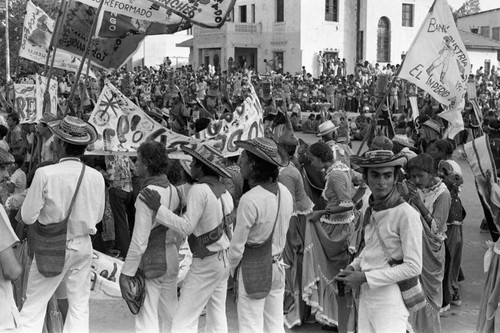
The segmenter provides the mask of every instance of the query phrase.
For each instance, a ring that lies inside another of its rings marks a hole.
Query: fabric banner
[[[85,4],[97,8],[101,1],[105,1],[102,8],[105,11],[127,16],[131,17],[135,19],[151,21],[166,24],[173,24],[178,23],[182,18],[190,20],[194,24],[205,27],[212,28],[217,28],[223,25],[228,14],[233,8],[236,0],[156,0],[152,1],[148,0],[79,0]]]
[[[220,150],[225,157],[239,155],[240,151],[233,143],[238,140],[247,140],[264,136],[263,115],[263,110],[258,97],[253,86],[250,86],[251,93],[247,96],[242,104],[238,106],[232,114],[228,114],[221,119],[210,124],[208,128],[196,134],[194,138],[206,141],[217,141],[211,143]]]
[[[36,6],[30,1],[28,1],[26,11],[23,29],[23,34],[19,54],[20,57],[33,61],[40,64],[45,64],[47,57],[47,51],[50,45],[55,23],[45,12]],[[57,49],[55,53],[54,67],[76,73],[80,65],[81,59],[73,54],[63,50]],[[85,64],[82,72],[87,73],[87,64]],[[90,70],[89,74],[91,77],[96,78],[94,73]]]
[[[96,128],[99,135],[98,139],[91,148],[89,153],[94,154],[101,154],[118,152],[135,154],[139,146],[148,139],[159,140],[171,148],[181,144],[187,144],[192,141],[190,138],[172,131],[159,124],[150,117],[130,100],[107,80],[89,120]]]
[[[435,0],[412,44],[403,62],[399,76],[416,85],[427,92],[445,107],[445,111],[439,115],[447,120],[452,128],[448,131],[450,138],[464,128],[463,120],[461,114],[464,96],[467,90],[467,82],[471,69],[471,64],[467,52],[458,32],[449,6],[446,0]]]
[[[62,21],[61,31],[57,43],[57,47],[72,53],[83,56],[89,38],[91,33],[94,19],[96,15],[97,9],[76,1],[70,0],[67,6],[67,12]],[[130,56],[136,51],[144,37],[143,35],[129,35],[122,38],[97,38],[93,39],[87,56],[92,62],[98,66],[108,69],[114,69],[118,68],[125,63]]]
[[[419,116],[419,112],[417,100],[417,96],[409,96],[410,105],[411,105],[412,114],[412,118],[415,122],[417,120],[415,119]]]
[[[188,29],[192,26],[187,20],[181,19],[178,22],[170,24],[165,24],[132,18],[133,17],[118,14],[111,12],[104,11],[100,16],[95,35],[102,38],[118,38],[136,34],[145,35],[171,34]]]
[[[44,95],[47,84],[47,78],[43,76],[36,74],[36,99],[37,111],[36,122],[43,116]],[[58,93],[58,83],[56,79],[51,79],[48,90],[50,98],[49,99],[49,103],[48,107],[44,112],[49,112],[57,117]]]
[[[15,109],[19,114],[20,119],[20,123],[31,123],[36,122],[37,117],[37,113],[36,90],[36,84],[14,84],[15,96]]]

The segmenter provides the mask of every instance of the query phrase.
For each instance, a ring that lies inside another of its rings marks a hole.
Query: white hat
[[[338,127],[333,124],[332,121],[328,120],[320,124],[318,128],[318,132],[317,136],[322,136],[330,133],[336,130]]]

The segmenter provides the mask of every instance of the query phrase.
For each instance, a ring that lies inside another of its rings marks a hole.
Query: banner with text
[[[101,10],[131,17],[135,19],[145,20],[167,24],[174,24],[179,23],[182,18],[187,19],[194,24],[210,28],[217,28],[223,25],[227,16],[233,8],[236,0],[78,0],[87,5],[97,8],[101,1],[105,1]]]
[[[70,0],[67,8],[67,12],[62,21],[61,31],[57,43],[58,48],[83,56],[86,48],[87,42],[90,36],[94,19],[97,13],[97,9],[76,1]],[[122,38],[97,38],[93,39],[87,56],[94,64],[107,69],[115,69],[120,67],[136,51],[144,37],[143,35],[129,35]]]
[[[164,143],[169,148],[175,147],[175,145],[183,144],[187,144],[191,142],[191,138],[185,136],[174,132],[157,123],[116,88],[110,82],[106,81],[95,107],[88,121],[95,126],[99,135],[99,139],[93,145],[91,153],[95,154],[116,152],[129,153],[136,153],[138,147],[147,140],[158,140]]]
[[[445,111],[439,115],[450,122],[449,137],[453,137],[464,126],[461,114],[464,96],[466,92],[468,76],[471,70],[471,64],[467,52],[458,32],[449,6],[446,0],[435,0],[405,57],[399,76],[416,85],[427,92],[445,107]]]
[[[226,157],[238,155],[240,153],[238,148],[233,143],[238,140],[247,140],[264,136],[263,115],[263,110],[258,97],[253,86],[250,85],[250,93],[245,99],[243,103],[237,107],[233,113],[224,116],[219,120],[211,123],[208,128],[196,134],[194,137],[203,141],[215,141],[213,145],[222,151],[222,154]]]
[[[23,29],[23,34],[19,54],[20,57],[33,61],[40,64],[46,64],[48,50],[54,29],[55,23],[46,13],[35,5],[30,1],[28,1],[26,11]],[[59,49],[55,51],[54,67],[68,71],[77,72],[80,65],[80,58],[69,52]],[[87,64],[85,64],[82,72],[87,73]],[[89,74],[91,77],[96,78],[94,73],[90,70]]]
[[[111,12],[104,11],[100,15],[95,35],[102,38],[118,38],[136,34],[144,35],[148,35],[171,34],[188,29],[192,26],[191,23],[183,19],[176,23],[166,24],[133,18],[129,16],[122,15]]]
[[[14,84],[15,98],[15,110],[19,113],[20,123],[31,123],[36,122],[37,116],[36,88],[36,84]]]

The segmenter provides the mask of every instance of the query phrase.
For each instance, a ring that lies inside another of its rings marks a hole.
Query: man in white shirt
[[[344,270],[339,273],[335,279],[354,287],[361,286],[358,319],[358,333],[373,332],[377,333],[390,332],[406,332],[406,326],[409,314],[402,297],[398,282],[420,275],[422,270],[422,227],[419,213],[401,198],[395,187],[397,170],[404,165],[406,158],[402,155],[394,155],[390,150],[367,151],[362,157],[352,156],[352,161],[363,169],[364,178],[372,193],[365,214],[365,246],[358,257]],[[392,266],[387,262],[391,259],[402,260],[401,264]],[[386,252],[392,257],[387,259]]]
[[[193,333],[198,332],[198,319],[205,305],[207,311],[205,332],[228,332],[225,308],[227,289],[227,280],[229,276],[229,265],[227,257],[227,252],[230,242],[225,232],[226,216],[233,212],[233,201],[231,195],[220,181],[219,177],[232,177],[223,165],[221,154],[213,148],[207,145],[199,145],[195,150],[183,148],[184,152],[192,156],[191,170],[192,178],[199,180],[189,191],[186,200],[186,211],[183,216],[178,216],[160,203],[160,196],[156,191],[146,188],[142,190],[139,198],[147,204],[149,208],[156,212],[156,221],[188,238],[190,248],[193,253],[193,260],[189,271],[184,281],[177,309],[173,319],[172,332]]]
[[[84,167],[80,159],[88,145],[97,140],[97,132],[93,126],[76,117],[66,116],[63,120],[50,122],[47,125],[54,135],[54,146],[60,163],[39,168],[36,172],[21,210],[22,219],[27,224],[38,223],[42,226],[60,222],[68,218],[66,233],[66,246],[64,250],[64,265],[58,275],[46,277],[39,271],[44,255],[35,248],[35,256],[31,267],[24,306],[21,312],[21,327],[23,332],[41,332],[45,316],[48,301],[60,285],[66,286],[69,308],[64,328],[64,332],[89,332],[90,269],[92,256],[92,245],[90,236],[96,233],[96,224],[101,221],[104,213],[105,191],[103,176],[96,170],[89,167]],[[71,202],[74,197],[74,204],[70,210]],[[80,188],[77,190],[81,178]]]

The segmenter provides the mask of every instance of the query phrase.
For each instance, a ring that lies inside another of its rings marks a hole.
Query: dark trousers
[[[117,188],[109,188],[109,202],[113,215],[115,231],[115,248],[119,250],[122,257],[126,257],[131,239],[131,234],[133,230],[135,218],[134,196],[132,190],[130,193]]]

